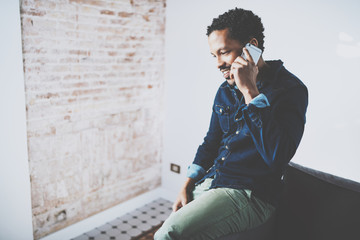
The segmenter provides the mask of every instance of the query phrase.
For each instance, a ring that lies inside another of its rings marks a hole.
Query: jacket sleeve
[[[221,139],[223,133],[219,124],[219,119],[213,107],[213,109],[209,129],[204,139],[204,142],[199,146],[193,162],[188,168],[187,176],[193,178],[197,180],[204,176],[207,170],[214,164],[214,160],[217,156]]]
[[[300,84],[299,86],[293,87],[281,94],[269,104],[265,106],[259,107],[251,103],[243,109],[243,114],[246,124],[250,130],[251,136],[258,151],[267,165],[271,168],[276,167],[280,167],[289,162],[295,153],[303,134],[305,122],[305,115],[308,103],[308,93],[306,87]]]

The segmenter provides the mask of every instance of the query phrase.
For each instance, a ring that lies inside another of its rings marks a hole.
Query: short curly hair
[[[239,8],[235,8],[228,11],[220,15],[216,18],[214,18],[211,25],[207,27],[207,36],[209,36],[213,31],[218,30],[229,29],[229,34],[231,38],[239,41],[244,45],[249,42],[252,38],[256,38],[258,42],[258,47],[264,51],[264,28],[260,18],[251,11]]]

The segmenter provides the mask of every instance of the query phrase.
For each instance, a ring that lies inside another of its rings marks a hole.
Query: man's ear
[[[249,42],[251,44],[257,47],[258,47],[258,42],[256,38],[252,38]]]

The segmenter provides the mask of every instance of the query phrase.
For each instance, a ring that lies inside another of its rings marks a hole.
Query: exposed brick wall
[[[160,170],[161,162],[162,140],[164,53],[164,38],[166,0],[22,0],[21,7],[28,135],[28,145],[31,180],[34,236],[37,239],[159,186],[161,177]]]

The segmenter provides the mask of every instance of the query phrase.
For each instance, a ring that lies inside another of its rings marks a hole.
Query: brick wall
[[[162,144],[163,92],[164,58],[165,0],[22,0],[21,5],[28,136],[28,145],[32,198],[34,237],[37,239],[159,186]]]

